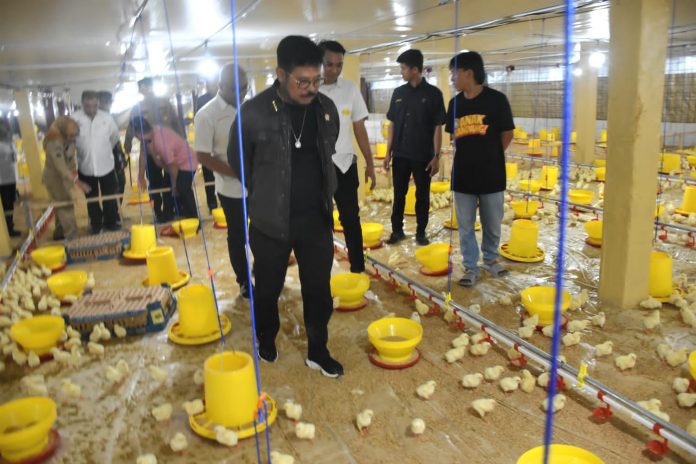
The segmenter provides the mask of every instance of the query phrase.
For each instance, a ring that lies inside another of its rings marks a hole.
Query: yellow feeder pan
[[[443,193],[450,190],[451,185],[449,181],[440,181],[436,182],[431,182],[430,189],[431,193]]]
[[[212,214],[214,222],[214,228],[219,229],[227,229],[227,223],[225,214],[223,209],[218,207],[212,210]]]
[[[568,445],[552,444],[549,450],[549,464],[604,464],[604,461],[594,454],[588,451],[578,447]],[[518,459],[517,464],[542,464],[544,461],[544,446],[539,446],[526,452]]]
[[[256,385],[256,375],[253,360],[249,354],[239,351],[225,351],[208,357],[204,364],[204,384],[205,412],[189,417],[189,424],[195,433],[211,440],[216,440],[215,426],[220,425],[235,432],[240,439],[248,438],[262,432],[275,421],[278,411],[276,402],[267,394],[263,393],[264,403],[258,393]]]
[[[370,355],[370,361],[377,366],[388,369],[401,369],[413,366],[420,358],[420,354],[416,347],[422,339],[423,331],[421,324],[410,319],[393,317],[380,319],[371,323],[368,327],[368,339],[375,349]]]
[[[603,220],[592,220],[594,221],[589,221],[584,224],[585,231],[588,235],[586,242],[590,245],[596,247],[602,247],[603,227]]]
[[[416,248],[415,254],[416,258],[421,265],[420,272],[425,275],[432,276],[437,276],[446,275],[448,272],[449,250],[449,244],[438,243],[434,243],[417,249]]]
[[[51,276],[47,279],[47,284],[50,290],[55,297],[62,301],[68,295],[72,295],[77,297],[81,296],[84,291],[88,278],[87,272],[75,270],[77,271],[66,271],[55,274]]]
[[[515,214],[515,219],[530,219],[537,211],[541,205],[541,201],[535,201],[520,200],[516,201],[512,201],[510,204]]]
[[[683,199],[681,207],[676,209],[675,211],[680,214],[685,215],[696,213],[696,186],[690,185],[686,187],[686,188],[683,194]]]
[[[528,143],[528,149],[526,153],[527,154],[533,156],[540,156],[544,153],[543,152],[541,148],[541,140],[542,139],[539,138],[535,139],[530,139]]]
[[[607,160],[598,158],[593,160],[593,165],[596,167],[606,167],[606,161]]]
[[[363,241],[363,247],[367,249],[371,249],[378,248],[382,246],[382,242],[381,238],[384,230],[384,226],[379,223],[362,223],[361,225]]]
[[[671,295],[677,290],[673,283],[673,261],[671,256],[666,253],[653,250],[650,257],[649,280],[649,295],[654,298],[662,302],[668,302]]]
[[[139,191],[139,187],[135,184],[131,186],[131,194],[129,197],[128,204],[133,205],[149,203],[150,199],[148,192],[146,190],[141,192]]]
[[[520,293],[521,297],[521,301],[526,310],[532,316],[539,315],[539,325],[546,326],[553,323],[553,319],[555,304],[555,299],[556,291],[554,287],[533,286],[525,289]],[[571,296],[565,289],[562,294],[561,313],[565,313],[570,306]]]
[[[387,148],[387,144],[385,143],[377,143],[376,146],[376,151],[375,158],[378,159],[382,159],[386,158]]]
[[[518,174],[518,164],[516,163],[505,163],[506,171],[506,179],[508,180],[517,178]]]
[[[596,181],[603,182],[606,180],[606,167],[594,167],[595,179]]]
[[[41,356],[47,353],[56,346],[65,328],[65,323],[63,318],[59,316],[45,315],[41,315],[21,320],[11,325],[10,334],[13,340],[21,346],[26,352],[33,351],[37,356]]]
[[[591,204],[591,203],[594,198],[594,192],[590,190],[570,190],[568,194],[570,202],[583,205],[587,205]]]
[[[696,380],[696,351],[692,351],[689,356],[688,361],[688,366],[691,377],[695,380]]]
[[[343,232],[343,228],[339,219],[340,214],[338,210],[334,210],[333,213],[333,220],[334,232]]]
[[[659,171],[660,173],[669,174],[673,172],[677,174],[681,172],[681,160],[682,156],[680,154],[670,153],[664,153],[660,155]]]
[[[415,210],[416,198],[416,186],[410,186],[407,193],[405,200],[405,205],[404,214],[410,216],[415,216],[416,214]],[[430,207],[428,211],[432,211],[432,207]]]
[[[130,245],[128,249],[123,252],[123,257],[130,260],[145,260],[147,251],[157,245],[156,238],[156,234],[154,225],[148,224],[141,224],[139,225],[132,225],[130,233]]]
[[[199,218],[187,218],[172,223],[172,228],[177,235],[186,239],[194,237],[197,234],[199,226]]]
[[[541,189],[548,190],[552,190],[557,183],[559,172],[558,166],[546,165],[542,166],[541,174],[539,180],[541,184]]]
[[[56,433],[51,434],[51,429],[57,418],[57,410],[55,402],[49,398],[43,397],[28,397],[4,403],[0,408],[0,454],[6,462],[18,462],[32,458],[41,463],[51,455],[56,448],[58,438]]]
[[[513,222],[509,241],[500,246],[500,252],[502,256],[509,260],[517,262],[532,263],[543,261],[545,257],[544,251],[538,247],[538,224],[533,221],[525,219],[518,219]]]
[[[559,147],[555,145],[552,148],[550,156],[554,158],[558,158],[559,154]]]
[[[458,230],[458,224],[456,214],[456,210],[452,208],[451,213],[451,219],[447,219],[443,222],[443,226],[448,229],[457,230]],[[480,231],[481,229],[481,225],[478,221],[477,223],[476,221],[474,229],[476,231]]]
[[[62,245],[52,245],[48,246],[42,247],[31,252],[31,258],[36,264],[45,266],[53,271],[61,269],[66,266],[66,256],[65,247]]]
[[[519,183],[519,189],[526,193],[538,193],[541,188],[541,182],[534,180],[520,180]]]
[[[210,288],[202,284],[193,284],[178,292],[178,304],[179,320],[173,323],[168,330],[169,339],[175,343],[183,345],[199,345],[208,343],[218,340],[224,335],[228,334],[232,328],[231,323],[227,316],[223,314],[219,315],[220,324],[222,328],[218,325],[218,314],[216,310],[213,294]]]
[[[689,155],[686,157],[688,163],[691,168],[695,168],[696,166],[696,155]]]
[[[332,299],[338,297],[340,301],[340,306],[334,309],[341,311],[355,311],[364,308],[367,304],[364,294],[369,290],[370,285],[370,281],[368,276],[364,274],[350,273],[341,273],[331,276],[330,282]]]
[[[146,261],[148,273],[148,277],[143,282],[143,286],[154,286],[167,285],[176,290],[187,284],[190,279],[189,273],[179,270],[175,258],[173,248],[169,246],[157,246],[148,250],[146,254]]]

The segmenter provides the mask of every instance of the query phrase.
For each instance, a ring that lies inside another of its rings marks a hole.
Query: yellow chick
[[[693,407],[696,402],[696,393],[679,393],[677,396],[677,400],[680,407],[684,408],[688,408]]]
[[[677,377],[673,381],[672,387],[675,392],[680,393],[684,393],[688,391],[690,383],[689,379]]]
[[[410,429],[413,435],[421,435],[425,432],[426,426],[426,425],[425,421],[419,418],[417,418],[412,420],[411,424]]]
[[[527,393],[531,393],[535,388],[536,380],[535,376],[527,369],[523,369],[521,372],[522,378],[521,376],[520,388],[523,392]]]
[[[513,377],[507,377],[500,379],[499,386],[503,392],[512,392],[518,389],[521,382],[521,378],[517,376]]]
[[[89,353],[90,354],[94,356],[103,356],[105,351],[105,350],[104,346],[98,343],[89,341],[87,345],[87,349]]]
[[[553,337],[554,327],[553,325],[547,325],[542,328],[542,334],[545,336],[550,338]]]
[[[295,429],[295,433],[298,439],[302,439],[313,440],[315,437],[316,429],[314,424],[301,422],[297,422]]]
[[[129,374],[129,366],[127,362],[122,359],[118,361],[117,362],[115,366],[124,376],[128,374]]]
[[[39,366],[41,362],[40,359],[36,353],[32,351],[30,351],[27,356],[27,363],[29,367],[33,368]]]
[[[520,327],[517,331],[520,338],[524,339],[528,339],[532,337],[536,329],[537,328],[533,325],[529,325],[531,326],[526,326]]]
[[[81,338],[81,336],[80,332],[79,332],[70,326],[69,325],[66,329],[67,335],[68,333],[69,338]]]
[[[596,315],[592,316],[590,320],[591,320],[592,325],[599,327],[603,327],[605,325],[606,321],[606,316],[604,312],[601,312]]]
[[[120,370],[115,367],[111,366],[106,366],[104,373],[105,377],[109,381],[113,384],[117,384],[121,382],[124,378],[124,374]]]
[[[20,366],[24,366],[27,362],[27,355],[17,349],[16,349],[12,351],[12,358],[15,363]]]
[[[89,339],[91,342],[97,342],[101,340],[102,338],[102,333],[101,335],[102,330],[100,325],[95,325],[92,330],[90,334]]]
[[[158,406],[153,407],[151,411],[152,416],[154,417],[157,422],[161,422],[169,420],[171,416],[173,411],[173,406],[169,403],[165,403]]]
[[[477,399],[472,401],[471,405],[477,414],[482,418],[487,414],[493,411],[496,405],[496,401],[493,399],[484,398],[482,399]]]
[[[188,401],[184,402],[182,405],[188,416],[194,416],[199,414],[204,411],[204,405],[201,399],[194,399],[196,400]]]
[[[295,464],[295,459],[293,456],[281,453],[277,451],[273,450],[271,453],[271,461],[275,464]]]
[[[484,376],[480,373],[470,374],[464,375],[461,382],[463,387],[470,389],[477,388],[481,383]]]
[[[490,367],[484,369],[484,378],[488,381],[497,381],[505,370],[504,366],[498,365]]]
[[[577,332],[585,330],[591,324],[591,320],[573,320],[568,323],[567,327],[567,331],[573,333],[573,332]]]
[[[562,341],[564,346],[571,346],[579,344],[582,336],[583,336],[583,333],[579,332],[574,332],[576,333],[569,333],[567,334],[562,337]]]
[[[338,297],[334,297],[332,301],[332,305],[334,309],[339,308],[340,306],[340,298]]]
[[[303,409],[301,405],[293,402],[292,400],[287,400],[284,404],[283,408],[287,417],[292,420],[299,421],[302,415]]]
[[[166,369],[151,365],[148,368],[149,373],[154,380],[161,383],[165,382],[168,376],[168,372]]]
[[[414,302],[416,311],[422,316],[426,315],[430,312],[430,308],[424,303],[418,299],[417,298]]]
[[[550,373],[546,372],[543,372],[543,373],[539,375],[537,379],[537,383],[540,387],[545,388],[548,386],[550,379]]]
[[[471,304],[468,309],[473,312],[478,313],[480,313],[481,309],[480,305],[478,304]]]
[[[668,354],[672,352],[673,351],[671,346],[665,343],[660,343],[662,344],[658,344],[656,351],[657,351],[659,357],[664,360]]]
[[[477,333],[470,337],[470,343],[473,344],[477,344],[481,342],[482,340],[486,340],[488,338],[488,334],[484,332],[477,332]]]
[[[689,308],[681,308],[680,310],[680,314],[683,322],[693,328],[696,328],[696,313],[694,313],[694,311]]]
[[[567,399],[565,395],[559,393],[555,395],[552,403],[553,405],[553,413],[557,412],[563,409],[566,403]],[[545,398],[542,404],[543,411],[548,411],[549,405],[548,398]]]
[[[598,357],[606,356],[611,354],[613,350],[613,341],[609,340],[594,346],[595,351],[595,355]]]
[[[518,360],[519,359],[523,357],[522,353],[517,350],[513,347],[508,350],[506,354],[507,354],[509,360],[514,361]]]
[[[615,365],[622,371],[633,368],[636,365],[637,355],[633,353],[626,354],[628,355],[619,356],[615,358]]]
[[[48,390],[46,385],[45,380],[43,375],[38,374],[36,375],[30,375],[26,376],[21,379],[20,384],[26,392],[28,394],[32,396],[48,396]]]
[[[643,320],[644,327],[649,330],[652,330],[660,325],[660,310],[653,310],[649,315],[644,317]]]
[[[356,415],[356,423],[358,430],[362,432],[362,431],[370,426],[374,415],[374,412],[370,409],[366,409]]]
[[[157,464],[158,462],[156,456],[152,454],[144,454],[146,455],[141,455],[137,457],[136,462],[136,464]]]
[[[214,429],[215,433],[216,441],[221,444],[225,446],[232,447],[238,445],[238,436],[236,432],[228,429],[221,425],[217,425]]]
[[[436,381],[430,380],[425,383],[417,387],[416,392],[419,397],[426,400],[430,398],[434,393],[436,385]]]
[[[453,310],[452,308],[446,308],[445,312],[443,314],[443,319],[447,322],[449,323],[454,321],[456,317],[456,315]]]
[[[453,348],[447,351],[444,356],[447,362],[451,364],[463,358],[466,352],[466,346],[461,346],[463,347]]]
[[[491,343],[487,343],[483,342],[485,343],[478,343],[471,346],[469,350],[471,355],[478,356],[483,356],[487,354],[491,346]]]
[[[655,398],[650,398],[652,399],[637,402],[637,405],[641,407],[650,412],[655,413],[660,411],[662,404],[660,400]]]
[[[169,443],[171,449],[175,452],[179,452],[185,450],[188,446],[188,442],[186,437],[183,433],[179,432],[174,435],[174,436]]]
[[[681,349],[668,353],[664,360],[672,367],[676,367],[683,364],[687,361],[688,355],[689,353],[687,348],[681,348]]]
[[[524,327],[535,327],[539,325],[539,318],[538,314],[534,314],[536,315],[528,317],[524,319],[523,319],[522,323]]]
[[[686,431],[693,436],[696,436],[696,419],[691,419],[693,420],[690,420],[686,428]]]
[[[419,324],[421,324],[421,320],[420,316],[418,312],[415,311],[411,313],[410,319],[418,323]]]
[[[63,297],[63,302],[71,305],[77,302],[78,298],[76,295],[68,294]]]
[[[662,307],[662,303],[656,299],[652,297],[649,297],[649,298],[640,302],[640,307],[646,309],[658,309]]]
[[[204,381],[204,374],[202,369],[197,369],[194,373],[193,377],[194,383],[194,384],[199,385],[203,385]]]
[[[469,345],[469,335],[465,333],[462,333],[454,339],[453,339],[451,343],[454,348],[465,347]]]
[[[81,394],[81,389],[80,385],[72,383],[70,379],[64,379],[62,384],[61,391],[64,396],[71,398],[76,399],[80,398]]]
[[[127,335],[127,330],[123,327],[115,323],[114,328],[114,332],[117,338],[125,338]]]
[[[512,300],[510,296],[508,295],[504,295],[500,297],[499,296],[498,303],[501,305],[505,306],[509,306],[512,304]]]

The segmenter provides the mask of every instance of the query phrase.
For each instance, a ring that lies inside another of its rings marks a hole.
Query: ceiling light
[[[411,45],[409,44],[405,44],[399,48],[397,52],[398,54],[402,54],[403,53],[411,48]]]
[[[268,73],[266,77],[266,85],[269,86],[273,85],[274,83],[274,78],[272,74],[270,73]]]
[[[109,47],[111,45],[111,41],[106,41],[105,44],[106,47]]]
[[[162,80],[158,80],[153,83],[153,91],[155,95],[159,97],[164,96],[168,93],[168,85]]]
[[[19,115],[19,111],[15,109],[15,111],[14,109],[12,113],[13,115],[13,116],[17,117]]]
[[[598,51],[594,51],[596,52],[591,53],[588,60],[589,61],[589,65],[595,68],[601,68],[605,62],[606,60],[604,53]]]
[[[219,70],[219,66],[217,62],[213,59],[209,57],[205,57],[199,64],[198,69],[199,74],[208,79],[212,79],[218,74]]]
[[[582,68],[578,67],[577,67],[573,69],[573,75],[577,77],[581,76],[583,73]]]
[[[460,49],[460,53],[466,53],[470,51],[471,50],[466,49],[462,49],[461,51]]]

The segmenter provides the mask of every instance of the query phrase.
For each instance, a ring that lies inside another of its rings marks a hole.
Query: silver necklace
[[[300,140],[303,132],[304,127],[307,108],[305,107],[303,115],[303,118],[300,132],[298,136],[295,135],[294,127],[292,125],[292,120],[291,123],[291,127],[292,135],[295,140],[295,144],[294,144],[296,149],[300,149],[302,145]]]

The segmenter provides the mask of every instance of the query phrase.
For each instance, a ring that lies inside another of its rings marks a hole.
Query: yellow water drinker
[[[572,131],[571,134],[571,139],[570,143],[572,144],[576,144],[577,142],[577,133],[576,131]]]
[[[188,273],[179,270],[176,261],[172,246],[157,246],[149,249],[146,253],[146,261],[148,273],[148,277],[143,282],[143,286],[154,286],[167,285],[176,290],[184,286],[189,281],[190,277]]]
[[[532,155],[540,155],[543,153],[541,149],[541,139],[537,138],[535,139],[530,139],[528,143],[528,150],[527,154]]]
[[[666,174],[675,173],[679,174],[681,171],[681,160],[682,156],[680,154],[670,153],[664,153],[660,155],[659,172]]]
[[[376,151],[375,158],[378,159],[382,159],[386,158],[387,150],[387,144],[385,143],[377,143],[376,146]]]
[[[534,180],[530,180],[524,179],[526,180],[520,180],[518,185],[520,190],[525,193],[538,193],[541,188],[541,182]]]
[[[543,252],[538,246],[538,235],[539,227],[537,223],[533,221],[525,219],[518,219],[513,222],[509,241],[501,246],[501,254],[505,257],[514,261],[531,262],[537,262],[543,260],[544,256]]]
[[[594,192],[590,190],[570,190],[568,194],[570,202],[583,205],[587,205],[591,204],[591,203],[594,198]]]
[[[605,143],[608,141],[607,134],[607,130],[602,130],[601,129],[599,142],[602,143],[602,142]]]
[[[131,226],[130,237],[130,245],[128,249],[124,250],[123,257],[127,259],[140,260],[145,260],[148,249],[149,250],[157,245],[155,227],[151,224],[141,224]]]
[[[516,163],[505,163],[506,172],[506,176],[507,180],[513,179],[517,178],[518,174],[518,164]]]
[[[696,186],[692,185],[688,185],[684,191],[683,196],[682,205],[674,211],[680,214],[685,215],[696,213]]]
[[[577,447],[568,445],[552,444],[549,449],[549,457],[548,464],[604,464],[604,461],[594,454],[584,449]],[[516,464],[544,464],[544,446],[538,446],[526,452],[518,459]]]
[[[517,201],[512,201],[510,204],[515,214],[515,219],[530,219],[537,211],[541,206],[541,201],[519,200]]]
[[[410,186],[408,190],[406,195],[405,202],[404,214],[410,216],[415,216],[416,214],[415,208],[416,204],[416,186]],[[432,211],[432,208],[430,206],[429,211]]]
[[[588,236],[586,241],[589,245],[597,247],[601,247],[602,243],[603,231],[603,220],[592,220],[594,221],[589,221],[584,224],[584,228]]]
[[[558,158],[559,154],[559,147],[556,145],[554,145],[551,150],[551,157],[556,158]]]
[[[449,181],[439,181],[435,182],[431,182],[430,189],[431,193],[443,193],[450,190],[451,185]]]
[[[87,272],[76,270],[74,271],[64,271],[50,276],[47,280],[47,285],[54,296],[60,300],[64,300],[66,296],[70,295],[78,297],[81,296],[84,291],[88,278]]]
[[[384,140],[388,140],[389,125],[390,127],[391,123],[392,122],[386,119],[382,121],[381,128],[381,132]],[[385,152],[386,154],[386,149]]]
[[[654,298],[664,302],[668,301],[675,289],[673,283],[673,262],[672,258],[669,254],[662,252],[653,250],[650,257],[649,280],[649,295]]]
[[[361,225],[363,241],[363,248],[369,249],[378,248],[382,246],[382,242],[381,238],[384,230],[384,226],[380,223],[362,223]]]
[[[541,189],[548,190],[552,190],[556,186],[558,179],[559,171],[559,167],[554,165],[543,165],[542,168],[539,180],[541,184]]]
[[[32,459],[32,462],[42,462],[51,455],[57,446],[57,433],[51,430],[57,418],[56,402],[49,398],[38,396],[36,397],[27,397],[8,402],[0,406],[0,454],[5,462],[19,462]]]
[[[539,319],[538,324],[542,326],[550,325],[553,321],[555,306],[556,289],[554,287],[536,286],[525,288],[520,294],[522,304],[531,316],[538,315]],[[571,297],[567,291],[563,290],[562,295],[561,308],[561,313],[565,313],[568,309],[570,305]]]
[[[688,163],[691,168],[695,168],[696,166],[696,155],[687,155],[686,158]]]
[[[336,309],[340,311],[353,311],[364,308],[368,303],[364,296],[369,289],[370,285],[370,281],[368,276],[364,274],[350,273],[344,273],[334,274],[330,280],[330,285],[332,298],[339,298],[339,305]]]
[[[198,233],[199,225],[199,218],[187,218],[177,221],[173,222],[171,226],[175,233],[180,237],[187,239],[194,237]]]
[[[61,269],[66,266],[66,253],[64,245],[51,245],[49,246],[41,247],[31,252],[31,258],[36,264],[45,266],[53,271]]]
[[[544,141],[548,140],[548,137],[549,133],[547,129],[540,129],[539,134],[539,139]]]
[[[596,181],[600,182],[604,182],[606,179],[606,167],[602,166],[603,167],[594,167],[595,179]]]
[[[343,228],[339,218],[340,218],[340,214],[338,210],[334,210],[333,213],[333,224],[334,232],[343,232]]]
[[[212,342],[220,339],[222,335],[226,335],[231,329],[231,322],[225,314],[219,314],[219,322],[212,289],[206,285],[197,283],[188,286],[179,292],[177,301],[179,320],[172,324],[168,332],[169,338],[174,343],[185,345],[198,345]]]
[[[150,198],[147,190],[140,192],[138,185],[134,184],[131,187],[131,193],[129,196],[128,204],[133,205],[149,203],[150,202]]]
[[[605,167],[606,165],[606,159],[603,159],[597,158],[593,160],[593,165],[597,167]]]
[[[432,276],[439,276],[448,274],[449,252],[449,244],[443,243],[433,243],[416,249],[415,254],[416,258],[421,265],[420,272],[425,275]]]
[[[207,358],[204,364],[204,387],[205,409],[202,413],[189,417],[189,423],[194,432],[213,441],[216,437],[215,426],[220,425],[235,432],[240,439],[249,438],[264,430],[274,422],[277,416],[277,403],[266,393],[258,394],[255,368],[251,355],[241,351],[223,351]]]
[[[18,321],[11,326],[10,333],[12,339],[22,347],[27,352],[32,351],[39,356],[49,353],[51,349],[55,347],[64,331],[65,325],[64,319],[60,316],[46,315],[40,315]]]
[[[456,209],[452,208],[451,211],[451,218],[445,219],[442,225],[447,229],[458,230],[459,229],[456,213]],[[480,231],[482,227],[480,222],[475,222],[474,231]]]
[[[388,369],[403,369],[414,365],[421,358],[416,346],[421,342],[423,334],[423,328],[420,323],[410,319],[394,317],[380,319],[373,322],[367,327],[368,338],[374,349],[369,356],[371,362],[380,367]]]
[[[219,207],[212,210],[212,214],[214,222],[214,228],[219,229],[227,229],[227,223],[225,214],[222,208]]]
[[[560,129],[559,127],[555,127],[551,129],[555,140],[560,140],[561,138],[560,133],[561,135]]]

